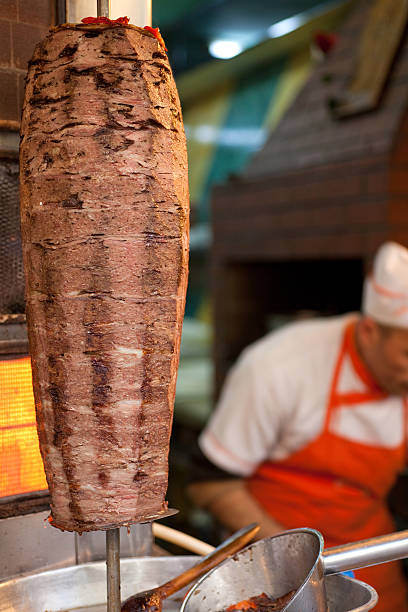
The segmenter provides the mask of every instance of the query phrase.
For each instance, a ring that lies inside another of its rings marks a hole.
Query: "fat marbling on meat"
[[[188,188],[186,146],[178,95],[166,54],[153,34],[135,26],[67,25],[55,29],[38,45],[29,66],[21,128],[20,171],[21,193],[21,217],[26,283],[26,306],[39,440],[51,497],[51,522],[61,529],[81,531],[110,528],[150,519],[164,511],[168,471],[167,463],[187,280],[188,250]]]

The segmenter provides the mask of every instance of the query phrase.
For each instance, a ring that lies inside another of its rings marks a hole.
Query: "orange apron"
[[[386,504],[386,497],[398,474],[406,463],[406,440],[395,448],[384,448],[345,439],[330,431],[331,419],[339,406],[352,408],[359,403],[384,399],[388,396],[381,391],[359,358],[354,341],[355,322],[347,325],[342,345],[334,371],[323,430],[317,438],[285,460],[263,463],[247,481],[247,488],[267,512],[287,529],[307,526],[321,531],[327,547],[388,533],[396,529]],[[406,583],[399,562],[393,562],[355,571],[356,577],[372,585],[379,593],[379,602],[375,612],[408,612]],[[368,388],[365,392],[339,393],[338,388],[340,373],[346,356],[350,357],[355,370]],[[405,419],[406,426],[408,402],[403,399]]]

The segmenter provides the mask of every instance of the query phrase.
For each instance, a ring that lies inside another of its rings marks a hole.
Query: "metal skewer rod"
[[[120,528],[106,530],[106,554],[107,576],[107,612],[120,612],[121,608],[120,585]]]
[[[102,16],[110,18],[110,0],[97,0],[97,15],[98,17]]]
[[[120,612],[121,608],[120,586],[120,528],[115,528],[106,531],[106,554],[107,576],[107,612]],[[110,18],[110,0],[97,0],[97,17],[101,16]]]

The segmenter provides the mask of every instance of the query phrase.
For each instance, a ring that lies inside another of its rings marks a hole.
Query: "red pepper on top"
[[[87,17],[82,19],[81,22],[85,24],[103,24],[112,26],[121,25],[128,25],[129,19],[127,16],[118,18],[114,20],[107,18],[109,17],[101,16],[99,17]],[[145,29],[155,36],[158,41],[165,51],[167,51],[163,37],[161,36],[159,28],[154,28],[150,26],[144,26],[144,30]]]
[[[328,54],[336,44],[338,39],[337,35],[335,33],[322,31],[318,31],[313,35],[313,40],[316,45],[324,54]]]
[[[161,45],[166,52],[167,50],[163,37],[161,36],[159,28],[154,28],[150,26],[144,26],[144,30],[145,29],[154,35]]]
[[[129,23],[129,19],[127,16],[118,18],[114,20],[108,19],[110,18],[103,16],[98,17],[87,17],[82,19],[81,22],[85,24],[104,24],[113,26],[118,25],[126,25]]]

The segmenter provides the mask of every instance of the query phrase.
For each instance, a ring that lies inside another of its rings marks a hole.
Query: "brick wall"
[[[0,123],[4,127],[17,128],[20,119],[24,89],[24,80],[27,68],[27,64],[32,55],[35,45],[48,31],[54,19],[53,0],[0,0]]]
[[[265,332],[267,319],[274,313],[295,313],[297,309],[307,308],[329,314],[359,308],[362,280],[371,263],[373,254],[383,241],[392,239],[408,246],[408,33],[400,46],[379,105],[374,111],[337,121],[331,113],[329,100],[341,92],[352,72],[363,27],[372,4],[371,0],[359,0],[340,29],[338,43],[328,57],[318,65],[300,93],[261,151],[253,157],[246,171],[213,191],[212,204],[213,241],[212,256],[212,293],[214,301],[216,386],[218,392],[230,365],[245,346]]]
[[[389,208],[389,155],[372,155],[360,159],[329,164],[307,169],[302,169],[258,180],[237,181],[215,189],[213,200],[214,258],[233,261],[286,260],[313,258],[361,257],[363,253],[371,254],[383,240],[391,235],[395,219],[391,218]],[[393,215],[397,215],[397,195]],[[404,176],[399,179],[404,183]]]
[[[18,164],[19,126],[23,100],[27,65],[35,46],[47,33],[54,20],[53,10],[54,0],[0,0],[0,275],[5,284],[0,296],[0,313],[24,312],[24,287],[22,269],[22,257],[19,213]]]
[[[352,72],[363,28],[372,4],[371,0],[359,0],[339,30],[338,44],[326,59],[317,67],[291,107],[260,152],[255,155],[243,175],[214,190],[212,202],[212,213],[214,232],[214,258],[247,261],[259,259],[283,259],[359,257],[369,261],[374,251],[384,239],[391,238],[408,244],[408,33],[403,39],[390,72],[379,106],[373,111],[341,120],[334,119],[327,100],[341,92]]]
[[[404,116],[399,128],[398,133],[395,139],[390,161],[389,184],[389,195],[387,211],[388,219],[390,225],[392,229],[392,237],[396,240],[408,246],[408,111]]]
[[[374,111],[340,120],[334,118],[330,109],[330,100],[340,95],[346,86],[352,72],[363,27],[372,4],[371,0],[359,0],[353,12],[339,30],[338,42],[333,50],[324,61],[317,65],[311,76],[287,113],[260,152],[254,156],[244,175],[249,178],[258,178],[291,170],[356,159],[366,155],[386,153],[391,149],[408,103],[408,36],[405,36],[389,75],[380,104]]]

